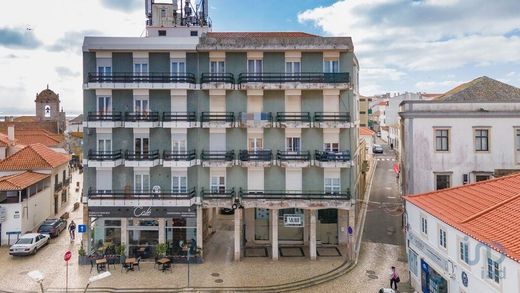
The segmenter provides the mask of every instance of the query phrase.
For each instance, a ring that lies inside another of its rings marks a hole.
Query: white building
[[[427,101],[404,101],[401,105],[401,136],[403,142],[400,147],[402,176],[402,185],[404,194],[416,194],[474,182],[509,173],[513,170],[518,170],[520,166],[520,89],[486,77],[481,77],[458,87],[435,99]]]
[[[411,284],[419,292],[436,292],[440,293],[455,292],[469,293],[502,292],[512,293],[520,292],[520,237],[520,217],[518,212],[520,205],[520,174],[495,179],[429,193],[405,197],[407,248]]]

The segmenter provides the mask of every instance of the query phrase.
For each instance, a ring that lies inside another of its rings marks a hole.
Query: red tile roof
[[[504,254],[520,263],[520,173],[499,178],[443,190],[411,196],[406,196],[405,200],[458,230]]]
[[[8,171],[21,170],[46,169],[51,169],[66,163],[70,160],[70,155],[59,153],[42,144],[36,143],[25,147],[19,151],[1,161],[0,162],[0,170],[10,170]]]
[[[50,177],[50,174],[44,174],[33,172],[27,171],[22,173],[6,176],[0,177],[0,191],[4,191],[21,190],[26,188],[46,178]]]
[[[28,145],[38,143],[48,146],[56,146],[65,141],[63,135],[58,135],[50,132],[44,129],[26,129],[16,130],[15,128],[15,138],[18,144]]]
[[[374,136],[376,133],[370,129],[366,127],[360,127],[359,130],[359,135],[368,136]]]
[[[9,140],[7,135],[0,133],[0,145],[1,147],[5,147],[9,145]]]
[[[296,38],[315,37],[319,37],[319,36],[302,32],[209,32],[206,36],[213,38]]]

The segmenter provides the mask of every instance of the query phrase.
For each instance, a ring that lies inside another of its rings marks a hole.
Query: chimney
[[[9,145],[14,145],[15,135],[15,126],[11,124],[11,125],[8,126],[8,135]]]

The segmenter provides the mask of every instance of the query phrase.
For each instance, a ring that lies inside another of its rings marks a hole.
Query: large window
[[[248,60],[248,69],[247,67],[248,73],[262,73],[263,71],[263,60]]]
[[[150,178],[149,174],[145,173],[136,173],[134,176],[134,190],[137,192],[147,192],[150,188]]]
[[[149,112],[149,101],[148,97],[136,97],[134,103],[134,111],[140,113],[145,113]]]
[[[336,60],[328,60],[324,61],[324,72],[327,73],[335,73],[339,72],[339,60],[335,59]]]
[[[421,216],[421,232],[426,235],[428,234],[428,225],[427,218],[425,216]]]
[[[451,175],[449,174],[435,174],[435,184],[436,190],[440,190],[442,189],[449,188],[451,185]]]
[[[223,61],[211,61],[210,64],[210,72],[213,74],[224,74],[225,72],[225,62]]]
[[[187,192],[187,178],[185,175],[177,174],[173,174],[172,177],[172,191],[174,192],[183,193]]]
[[[475,151],[489,151],[489,130],[487,129],[475,129]]]
[[[172,60],[171,63],[171,73],[175,75],[176,74],[183,74],[186,72],[185,61],[186,60]]]
[[[438,151],[449,151],[449,129],[435,129],[435,150]]]
[[[97,107],[97,112],[101,113],[99,114],[104,114],[112,112],[111,111],[111,97],[107,96],[98,96],[97,99],[98,100]]]
[[[441,228],[439,230],[439,244],[442,248],[446,249],[447,247],[447,234],[445,229]]]
[[[286,142],[286,151],[293,152],[300,152],[301,148],[301,138],[299,137],[287,137]]]
[[[225,193],[225,176],[212,176],[211,179],[211,186],[210,186],[212,194],[213,193]]]
[[[468,242],[464,241],[460,241],[459,244],[459,257],[464,263],[469,264],[469,246]]]
[[[301,71],[301,63],[299,62],[286,62],[286,73],[292,73],[290,74],[300,73]]]
[[[324,178],[324,189],[326,193],[340,192],[340,178]]]
[[[499,283],[500,279],[500,270],[498,262],[489,257],[487,259],[487,266],[488,278],[496,283]]]
[[[134,74],[139,76],[143,76],[148,74],[148,64],[146,63],[134,63]]]

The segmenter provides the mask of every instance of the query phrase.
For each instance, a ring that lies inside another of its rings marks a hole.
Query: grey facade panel
[[[169,129],[165,128],[153,128],[151,129],[150,130],[150,150],[158,150],[162,154],[163,151],[167,150],[171,150],[171,134]]]
[[[132,191],[134,187],[133,182],[133,178],[134,174],[133,172],[133,168],[123,167],[124,166],[120,166],[112,169],[113,174],[112,179],[113,184],[112,185],[114,190],[125,190]]]
[[[239,112],[246,112],[247,110],[247,95],[245,91],[241,91],[235,90],[233,91],[228,91],[226,97],[226,111],[238,113]]]
[[[302,171],[302,186],[303,190],[316,191],[323,191],[324,189],[324,172],[323,168],[314,167],[310,167],[308,168],[303,168]]]
[[[199,69],[199,58],[197,53],[187,53],[186,56],[186,72],[195,74],[197,76],[200,74]]]
[[[322,91],[314,90],[306,90],[302,92],[301,100],[302,104],[302,111],[305,112],[310,112],[312,116],[315,112],[322,112],[323,110],[323,93]]]
[[[268,128],[264,129],[264,148],[273,150],[273,155],[275,155],[277,149],[278,150],[285,150],[285,133],[284,129],[278,128]]]
[[[227,52],[225,61],[226,65],[226,72],[231,73],[235,75],[236,79],[240,73],[247,72],[247,53],[245,52]]]
[[[247,129],[239,128],[231,128],[233,129],[228,129],[226,132],[226,150],[234,150],[237,155],[239,150],[243,150],[247,149]]]
[[[322,150],[323,148],[323,130],[319,128],[310,128],[306,129],[302,129],[302,150],[307,150],[311,152],[313,155],[315,150]]]
[[[264,185],[266,190],[285,190],[285,169],[280,167],[274,166],[269,168],[265,168],[264,173]]]
[[[274,116],[277,112],[283,112],[285,109],[285,95],[284,91],[264,91],[263,102],[263,110],[266,112],[272,112]]]
[[[163,111],[170,111],[171,107],[171,98],[170,91],[168,90],[150,90],[149,92],[150,106],[150,110],[159,112],[161,116]]]
[[[115,150],[113,151],[121,149],[124,153],[125,150],[133,151],[134,149],[134,145],[133,141],[134,141],[133,129],[127,128],[117,128],[119,129],[114,129],[112,133],[112,145],[113,143],[112,149]]]
[[[240,167],[238,166],[234,166],[236,167],[227,168],[226,181],[226,188],[230,189],[234,187],[236,192],[238,192],[240,188],[245,189],[247,189],[247,168]]]
[[[187,111],[197,112],[200,115],[201,112],[205,112],[209,111],[209,91],[205,90],[197,91],[190,91],[192,90],[188,91],[187,100]]]
[[[112,67],[113,65],[112,71],[115,73],[129,73],[133,72],[133,58],[132,53],[113,53],[112,56]]]
[[[166,53],[150,53],[149,56],[149,70],[150,72],[161,73],[169,73],[170,71],[170,57],[169,53],[165,52]]]
[[[171,170],[172,169],[159,166],[155,166],[157,167],[150,168],[150,188],[153,188],[155,186],[160,186],[162,191],[167,190],[171,190]]]
[[[301,55],[301,71],[304,72],[323,72],[323,53],[321,52],[303,52]]]
[[[203,73],[209,72],[209,53],[205,52],[200,52],[202,53],[198,53],[198,74],[200,78],[200,74]]]
[[[88,117],[88,112],[94,112],[97,110],[96,107],[97,99],[95,90],[84,90],[83,93],[83,101],[84,117]]]
[[[263,56],[263,71],[266,72],[280,73],[285,72],[285,57],[284,52],[265,52]]]
[[[96,67],[96,53],[94,52],[83,52],[83,82],[86,83],[88,82],[88,74],[91,73],[95,73],[97,68]]]
[[[96,150],[97,145],[96,132],[96,128],[91,128],[84,132],[83,142],[83,146],[84,156],[86,159],[89,150]]]
[[[132,112],[133,110],[133,91],[131,90],[113,90],[112,93],[112,104],[114,111],[127,112]]]

